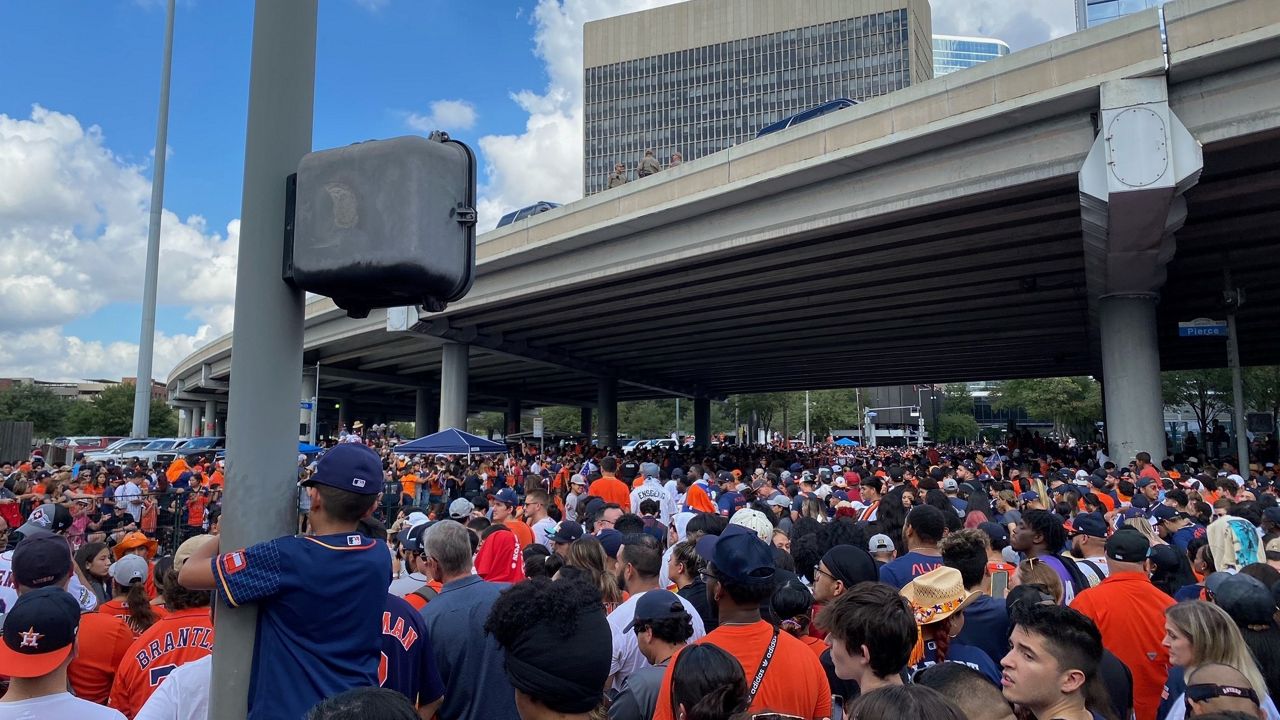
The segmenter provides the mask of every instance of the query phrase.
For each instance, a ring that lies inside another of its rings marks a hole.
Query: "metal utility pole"
[[[176,0],[168,0],[156,137],[154,153],[154,170],[150,206],[147,251],[144,274],[144,293],[131,435],[136,438],[148,438],[151,399],[158,277],[159,248],[163,203],[163,195],[167,147],[167,134],[172,56],[172,43]]]
[[[1233,427],[1236,440],[1239,474],[1246,480],[1250,478],[1249,459],[1249,445],[1245,412],[1244,392],[1239,352],[1236,313],[1244,301],[1244,291],[1234,287],[1229,266],[1224,266],[1225,299],[1228,310],[1227,317],[1228,331],[1227,344],[1228,365],[1231,371],[1233,395]]]
[[[805,391],[805,446],[812,444],[812,438],[810,432],[810,391]]]
[[[318,0],[261,0],[255,4],[234,325],[233,367],[237,369],[230,389],[227,484],[221,528],[221,548],[234,549],[296,532],[296,467],[298,400],[301,391],[304,296],[283,281],[286,180],[312,146],[312,133]],[[210,720],[241,720],[246,717],[257,614],[252,606],[230,609],[223,604],[216,614],[217,645],[213,657]]]

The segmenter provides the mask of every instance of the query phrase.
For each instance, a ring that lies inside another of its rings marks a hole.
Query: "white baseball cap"
[[[883,552],[893,552],[895,548],[893,541],[887,534],[876,534],[871,537],[868,544],[868,549],[870,553]]]

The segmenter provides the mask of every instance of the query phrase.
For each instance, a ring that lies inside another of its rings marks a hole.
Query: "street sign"
[[[544,434],[544,418],[540,417],[533,417],[533,436],[537,438],[542,438]]]
[[[312,410],[314,407],[314,403],[307,401],[301,401],[299,404],[300,409],[305,410]]]
[[[1178,323],[1179,337],[1228,337],[1228,321],[1220,321],[1207,318],[1198,318],[1191,321]]]

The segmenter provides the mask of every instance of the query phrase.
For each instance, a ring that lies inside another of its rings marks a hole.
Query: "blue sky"
[[[24,270],[0,276],[0,376],[57,380],[134,374],[165,12],[165,0],[41,0],[0,3],[0,185],[0,267]],[[320,0],[313,145],[319,149],[440,128],[471,144],[480,157],[480,229],[490,229],[501,213],[540,199],[570,201],[581,196],[581,27],[584,21],[675,2],[658,0]],[[253,10],[252,0],[179,0],[176,18],[155,371],[160,380],[180,358],[231,329]],[[962,34],[991,34],[1006,38],[1016,50],[1070,30],[1071,0],[932,0],[935,31]]]

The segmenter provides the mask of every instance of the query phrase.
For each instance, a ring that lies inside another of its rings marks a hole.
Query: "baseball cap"
[[[1153,526],[1161,522],[1174,519],[1180,517],[1186,517],[1185,513],[1179,511],[1174,507],[1164,504],[1159,504],[1152,509],[1149,514],[1149,520]]]
[[[833,481],[833,485],[838,488],[847,488],[848,484],[847,480],[842,476],[837,476]]]
[[[1135,488],[1140,489],[1144,488],[1150,485],[1154,484],[1155,481],[1148,477],[1140,477],[1135,483]]]
[[[656,463],[648,462],[640,464],[640,473],[646,477],[658,477],[660,474],[660,469]]]
[[[664,589],[655,589],[643,593],[635,604],[633,620],[623,629],[623,633],[631,632],[637,625],[649,623],[653,621],[684,616],[689,616],[687,611],[676,594]]]
[[[1264,549],[1267,560],[1276,561],[1280,561],[1280,538],[1274,538],[1266,542]]]
[[[1144,561],[1148,555],[1151,546],[1148,539],[1135,529],[1125,527],[1117,531],[1105,542],[1105,554],[1108,559],[1124,562],[1137,563]]]
[[[173,558],[173,570],[178,571],[192,555],[204,545],[217,539],[215,535],[202,534],[191,537],[182,543],[175,552]]]
[[[451,502],[448,509],[449,517],[455,520],[462,520],[467,518],[475,508],[474,504],[465,498],[458,498]]]
[[[942,487],[944,491],[958,491],[959,487],[957,481],[953,478],[945,478],[942,483]]]
[[[426,531],[434,524],[429,521],[413,525],[399,533],[398,537],[402,550],[406,552],[421,553],[424,549],[424,543]]]
[[[62,533],[70,527],[72,520],[70,511],[66,506],[50,503],[41,505],[32,511],[27,520],[18,530],[25,536],[41,531],[47,531],[53,533]]]
[[[1279,525],[1280,525],[1280,506],[1272,506],[1274,507],[1269,507],[1263,510],[1263,518]]]
[[[1064,524],[1070,535],[1083,535],[1098,538],[1106,538],[1108,534],[1108,524],[1102,516],[1096,513],[1080,513],[1068,523]]]
[[[146,559],[138,555],[126,555],[110,565],[109,573],[113,580],[121,586],[127,587],[134,582],[145,581],[148,576],[150,568]]]
[[[697,553],[715,567],[716,577],[747,585],[772,584],[776,570],[771,549],[752,531],[739,525],[728,525],[720,536],[708,535],[698,539]]]
[[[746,527],[754,531],[762,541],[768,542],[774,530],[774,525],[761,511],[745,507],[736,511],[729,520],[730,524]]]
[[[623,536],[621,532],[610,528],[606,528],[598,533],[596,537],[601,544],[607,556],[612,559],[616,559],[618,551],[622,545],[623,540]]]
[[[876,534],[871,537],[868,544],[868,549],[870,553],[883,552],[893,552],[895,548],[893,541],[888,535],[882,534]]]
[[[381,460],[374,450],[359,443],[341,443],[327,451],[319,460],[314,474],[304,481],[304,484],[323,485],[348,492],[363,495],[375,495],[383,491],[383,473]]]
[[[547,539],[555,543],[571,543],[582,537],[584,533],[582,526],[577,522],[569,520],[564,520],[554,526],[551,531],[547,534]]]
[[[780,492],[771,497],[767,504],[777,507],[789,508],[791,504],[791,499],[783,493]]]
[[[1039,493],[1032,491],[1026,491],[1017,496],[1019,501],[1028,502],[1038,501],[1040,497]]]
[[[62,664],[72,652],[80,620],[81,608],[70,594],[58,587],[44,587],[21,595],[6,615],[3,634],[4,643],[0,645],[0,673],[13,677],[32,678],[47,675]]]
[[[982,530],[990,539],[993,547],[1003,547],[1007,546],[1009,541],[1007,529],[1002,525],[995,522],[987,521],[979,524],[978,529]]]
[[[31,588],[43,588],[54,584],[66,578],[72,572],[72,562],[70,545],[64,537],[43,530],[26,537],[18,544],[13,553],[12,560],[13,579],[20,586]]]
[[[407,524],[412,527],[427,522],[429,519],[427,515],[419,511],[415,511],[407,515],[405,519]]]
[[[1276,609],[1275,602],[1271,592],[1264,583],[1253,577],[1242,573],[1236,573],[1227,577],[1221,581],[1213,592],[1214,601],[1238,623],[1246,625],[1270,625]]]
[[[572,485],[579,485],[586,486],[587,482],[585,476],[579,473],[571,476],[570,483]]]
[[[619,472],[619,477],[627,480],[634,479],[637,475],[640,469],[640,465],[635,460],[629,460],[623,463]]]
[[[509,488],[503,488],[489,496],[495,501],[511,507],[516,507],[519,503],[519,497],[513,489]]]

